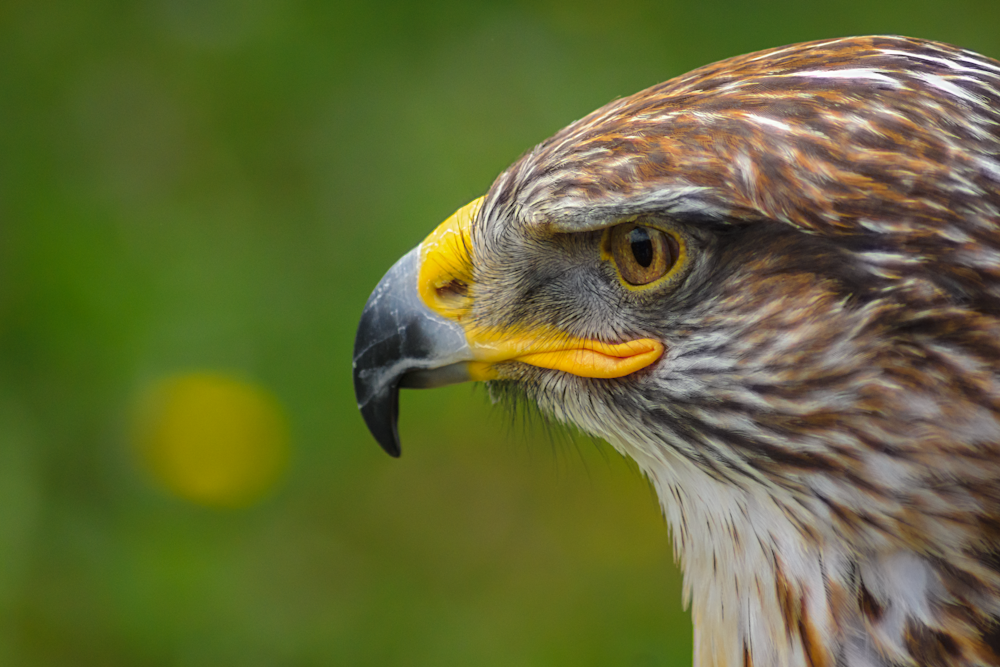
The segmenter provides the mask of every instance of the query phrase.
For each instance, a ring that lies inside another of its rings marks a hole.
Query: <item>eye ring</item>
[[[683,245],[675,235],[657,228],[633,223],[625,223],[610,228],[606,237],[605,250],[603,254],[614,262],[624,283],[633,287],[643,287],[655,282],[669,274],[682,263],[683,253]]]

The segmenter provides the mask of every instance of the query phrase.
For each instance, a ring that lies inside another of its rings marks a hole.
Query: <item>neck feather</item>
[[[946,629],[935,615],[936,605],[949,596],[931,562],[909,551],[894,549],[864,555],[833,534],[821,532],[813,525],[805,531],[801,519],[789,508],[792,502],[759,490],[745,490],[715,480],[682,457],[654,458],[630,451],[654,485],[674,535],[675,555],[683,566],[685,602],[691,605],[694,629],[694,667],[726,667],[743,665],[759,667],[875,667],[910,663],[927,642],[942,638]],[[971,639],[959,650],[966,657],[940,664],[990,664],[991,653]]]

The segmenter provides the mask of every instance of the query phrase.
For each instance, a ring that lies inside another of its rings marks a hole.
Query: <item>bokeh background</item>
[[[1000,4],[994,0],[730,3],[722,0],[550,0],[432,3],[347,0],[4,0],[0,5],[0,666],[173,665],[690,665],[691,631],[666,529],[644,479],[605,445],[495,414],[483,391],[465,386],[402,395],[403,458],[391,461],[370,439],[355,408],[349,374],[355,324],[369,292],[386,269],[452,211],[485,191],[496,174],[525,150],[579,116],[614,99],[717,59],[793,41],[885,31],[941,39],[1000,57]]]

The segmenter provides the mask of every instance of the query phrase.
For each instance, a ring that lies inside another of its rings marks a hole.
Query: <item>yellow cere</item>
[[[472,280],[472,263],[467,250],[471,248],[470,225],[483,204],[484,197],[480,197],[458,210],[434,230],[420,245],[420,270],[418,280],[418,288],[421,299],[434,311],[449,319],[460,320],[463,311],[461,305],[457,309],[453,299],[449,299],[447,288],[457,280],[469,286]]]
[[[462,325],[474,358],[467,366],[471,379],[479,381],[497,378],[496,364],[507,361],[516,361],[590,378],[615,378],[625,376],[650,365],[662,356],[665,347],[659,341],[645,338],[614,344],[574,337],[550,328],[545,329],[496,331],[475,326],[463,320],[472,302],[465,298],[455,298],[454,285],[471,286],[473,277],[469,228],[484,201],[482,197],[461,208],[430,234],[420,246],[420,269],[418,279],[418,290],[421,298],[431,310]]]
[[[258,385],[221,375],[208,373],[192,373],[164,379],[154,385],[141,405],[136,422],[135,444],[147,469],[161,486],[176,496],[201,505],[216,507],[241,507],[253,504],[273,488],[286,468],[289,450],[288,426],[280,405],[271,394]]]

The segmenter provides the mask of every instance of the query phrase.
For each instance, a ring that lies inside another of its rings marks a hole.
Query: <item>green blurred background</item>
[[[370,290],[388,267],[452,211],[485,191],[497,173],[524,151],[562,126],[613,99],[723,57],[785,43],[848,34],[889,32],[941,39],[1000,57],[1000,4],[996,0],[758,3],[574,0],[442,4],[284,0],[149,0],[142,2],[6,0],[0,5],[0,665],[690,665],[691,631],[666,529],[645,481],[604,444],[545,432],[492,412],[484,392],[465,386],[402,395],[403,459],[391,461],[368,436],[353,403],[349,364],[355,324]],[[213,464],[172,446],[206,424],[205,413],[241,423],[262,441],[220,449]],[[200,495],[164,472],[175,454],[180,477],[263,466],[262,477],[228,480]]]

